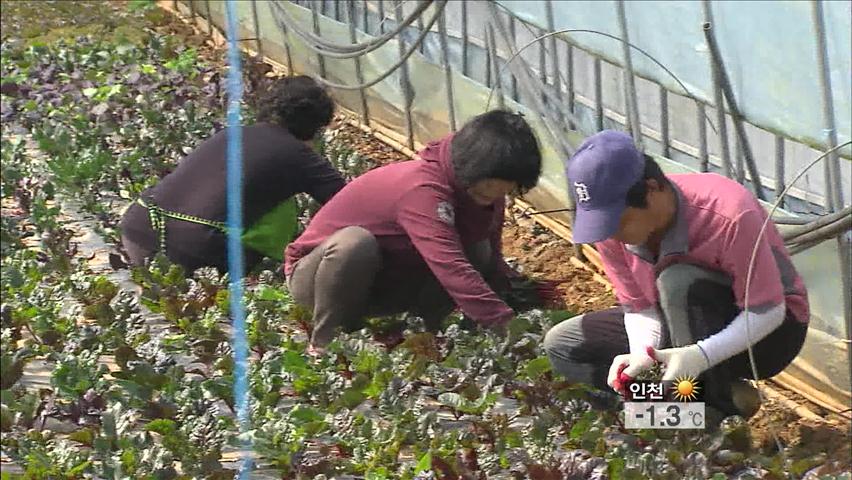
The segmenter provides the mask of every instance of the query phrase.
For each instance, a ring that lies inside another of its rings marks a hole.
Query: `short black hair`
[[[334,113],[335,105],[333,100],[324,88],[309,76],[300,75],[283,77],[275,82],[266,93],[261,101],[257,117],[258,121],[278,124],[286,128],[292,135],[301,140],[309,140],[315,137],[320,130],[331,122]]]
[[[493,110],[477,116],[470,120],[455,134],[451,144],[451,156],[457,181],[464,187],[468,187],[478,181],[488,179],[499,179],[516,182],[522,192],[535,187],[541,173],[541,155],[538,142],[531,127],[521,115],[505,110]]]
[[[652,179],[656,180],[661,186],[668,186],[669,182],[658,163],[650,155],[643,154],[645,161],[644,171],[642,177],[628,190],[626,198],[626,203],[628,207],[639,208],[648,208],[647,197],[648,191],[647,184],[647,180]]]

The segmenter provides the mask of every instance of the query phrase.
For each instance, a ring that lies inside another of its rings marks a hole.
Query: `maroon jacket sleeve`
[[[513,317],[514,311],[501,300],[469,262],[464,252],[454,224],[454,213],[450,195],[435,186],[418,186],[403,196],[397,207],[397,222],[404,230],[437,279],[465,314],[484,326],[495,326],[505,323]]]

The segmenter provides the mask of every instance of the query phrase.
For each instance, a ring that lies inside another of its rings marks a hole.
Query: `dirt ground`
[[[508,219],[503,231],[503,255],[511,261],[515,259],[524,274],[534,278],[541,278],[558,282],[559,288],[562,292],[566,310],[579,314],[609,308],[616,305],[615,295],[606,286],[594,280],[592,273],[571,263],[570,259],[574,254],[571,244],[526,218],[516,217]]]
[[[379,140],[372,135],[348,123],[343,115],[338,115],[328,128],[338,130],[336,138],[355,149],[361,155],[370,159],[377,166],[384,165],[398,161],[403,161],[411,159],[406,154],[402,153],[391,146]]]
[[[825,462],[821,473],[833,473],[848,472],[852,467],[852,434],[849,421],[836,415],[831,415],[821,420],[802,419],[795,412],[769,399],[761,407],[757,414],[749,420],[754,448],[759,452],[770,452],[777,451],[776,436],[781,445],[792,451],[803,452],[796,457],[808,457],[814,460],[817,464]],[[790,396],[787,390],[784,394]]]

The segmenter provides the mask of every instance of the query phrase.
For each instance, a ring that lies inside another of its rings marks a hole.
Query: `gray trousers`
[[[311,343],[316,346],[324,346],[334,338],[338,329],[354,331],[364,327],[364,318],[408,312],[423,319],[428,329],[438,330],[443,320],[455,309],[455,303],[429,270],[412,272],[404,278],[389,278],[385,273],[383,257],[376,239],[371,233],[362,227],[350,226],[335,232],[311,252],[297,262],[287,281],[291,294],[296,302],[312,310],[313,315]],[[482,241],[465,250],[471,263],[486,279],[490,279],[492,250],[489,241]]]
[[[721,273],[686,264],[673,264],[659,274],[656,281],[660,299],[659,306],[664,318],[663,347],[688,345],[717,333],[730,323],[740,312],[728,277]],[[601,389],[609,389],[605,381],[614,356],[629,352],[629,347],[622,308],[615,308],[573,317],[553,327],[545,336],[544,348],[555,371],[573,382],[589,384]],[[780,372],[796,357],[804,341],[808,326],[797,321],[788,311],[787,317],[781,326],[753,346],[759,378],[769,378]],[[705,402],[729,414],[738,413],[732,402],[730,386],[734,380],[753,377],[747,351],[743,352],[710,369],[701,376]]]

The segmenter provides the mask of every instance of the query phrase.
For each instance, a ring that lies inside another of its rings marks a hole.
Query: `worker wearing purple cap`
[[[759,379],[775,376],[796,357],[805,339],[809,318],[807,292],[773,223],[760,235],[767,213],[751,193],[733,180],[713,173],[664,175],[656,161],[636,149],[631,137],[618,131],[603,131],[587,139],[568,162],[566,170],[568,185],[577,206],[573,232],[577,244],[595,243],[621,307],[577,316],[556,326],[546,334],[544,345],[554,369],[570,380],[623,391],[624,384],[660,361],[664,366],[663,381],[701,376],[705,403],[722,415],[752,416],[760,405],[755,389],[745,379],[754,378],[747,350],[752,347]],[[746,295],[752,252],[756,254]]]

